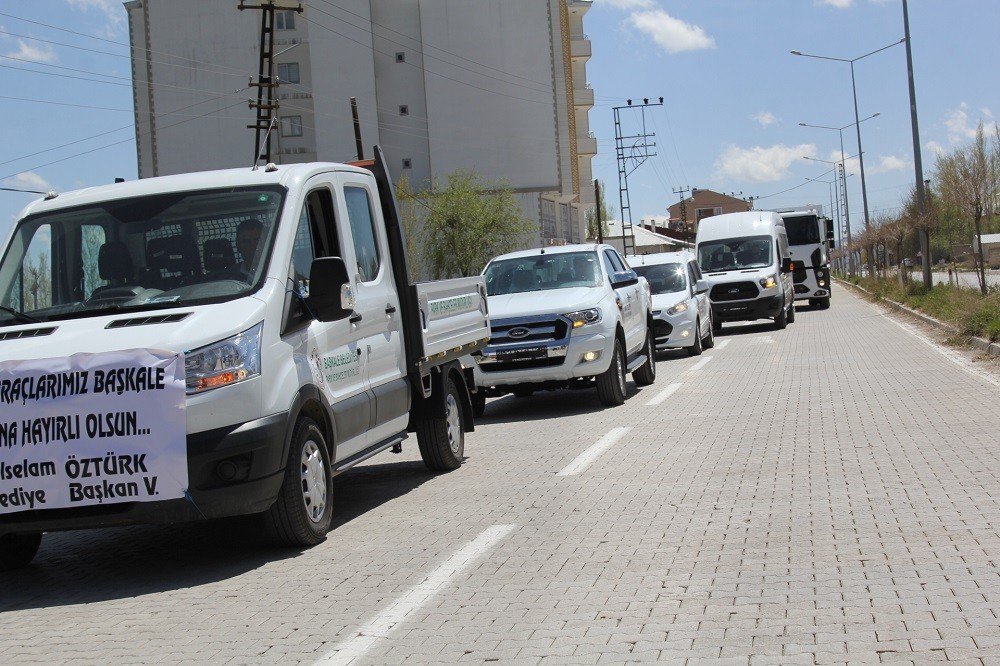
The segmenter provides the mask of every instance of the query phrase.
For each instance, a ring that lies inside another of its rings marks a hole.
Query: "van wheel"
[[[625,403],[625,372],[626,368],[622,343],[616,339],[613,351],[612,362],[607,370],[596,378],[597,391],[600,401],[607,406],[617,406]]]
[[[700,318],[696,322],[694,343],[690,346],[686,348],[686,351],[689,356],[698,356],[702,354],[703,348],[700,332]]]
[[[6,571],[18,569],[28,566],[39,550],[42,537],[42,533],[32,533],[28,534],[7,534],[0,537],[0,571]]]
[[[776,330],[781,330],[786,328],[788,321],[788,314],[787,309],[784,304],[783,304],[778,315],[774,319],[774,325]]]
[[[820,309],[830,309],[831,301],[830,297],[825,297],[818,300],[818,304]]]
[[[647,329],[646,345],[643,351],[647,358],[647,361],[632,373],[633,379],[638,386],[647,386],[651,385],[655,382],[656,374],[656,369],[655,348],[651,329]]]
[[[265,528],[271,537],[280,544],[295,547],[312,546],[324,541],[332,523],[332,476],[327,443],[315,421],[304,416],[298,422],[293,435],[283,481],[277,500],[264,515]]]
[[[526,398],[531,397],[534,393],[534,389],[524,388],[514,388],[511,393],[517,398]]]
[[[789,308],[787,318],[788,323],[794,323],[796,313],[795,309],[794,300]]]
[[[715,326],[714,321],[712,321],[707,335],[702,341],[702,345],[703,349],[710,349],[714,347],[715,330]]]
[[[713,316],[712,325],[713,333],[716,334],[720,333],[722,330],[722,322],[714,320]]]
[[[464,456],[464,436],[460,392],[452,377],[447,375],[442,383],[445,389],[443,397],[445,415],[441,417],[421,418],[416,421],[416,431],[419,448],[425,466],[431,471],[437,472],[450,471],[460,467]]]
[[[484,416],[486,405],[486,396],[484,392],[480,390],[471,395],[471,399],[474,415],[476,418],[480,418]]]

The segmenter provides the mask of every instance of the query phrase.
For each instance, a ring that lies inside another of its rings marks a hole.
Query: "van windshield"
[[[649,283],[652,295],[659,295],[683,291],[687,286],[685,266],[679,263],[666,263],[668,264],[634,266],[633,270],[639,275],[646,278]]]
[[[546,290],[579,287],[596,287],[601,285],[601,273],[596,252],[590,251],[583,251],[530,256],[494,261],[486,268],[485,275],[488,296],[492,296]]]
[[[698,246],[699,266],[703,272],[719,272],[769,267],[774,263],[773,239],[769,236],[755,236],[750,237],[727,239],[701,242]]]
[[[0,266],[0,326],[31,321],[50,321],[122,311],[162,308],[231,300],[248,294],[262,283],[285,192],[280,186],[168,193],[111,201],[27,217],[17,225]]]

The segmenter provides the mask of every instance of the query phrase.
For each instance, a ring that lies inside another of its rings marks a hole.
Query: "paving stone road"
[[[761,326],[731,327],[700,360],[676,354],[660,360],[656,385],[632,392],[624,408],[603,409],[589,391],[493,400],[466,448],[469,460],[460,470],[440,477],[425,473],[411,442],[402,456],[383,456],[336,479],[336,528],[323,545],[301,553],[276,550],[245,534],[252,522],[49,534],[32,569],[0,576],[0,652],[3,662],[130,662],[266,663],[355,659],[355,663],[446,662],[589,663],[641,661],[759,663],[918,662],[1000,663],[1000,381],[971,373],[868,303],[841,290],[828,311],[802,311],[785,332]]]

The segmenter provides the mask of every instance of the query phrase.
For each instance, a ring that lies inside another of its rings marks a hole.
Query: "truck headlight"
[[[571,320],[573,329],[579,328],[583,326],[597,323],[601,321],[601,311],[597,308],[588,309],[577,311],[565,314],[564,316]]]
[[[766,289],[775,287],[777,284],[777,275],[772,275],[760,279],[759,283],[762,287]]]
[[[195,394],[208,390],[244,381],[260,374],[261,361],[260,344],[263,322],[234,336],[187,353],[185,357],[187,394]]]
[[[688,306],[686,302],[682,302],[666,310],[668,315],[674,315],[682,313],[688,311]]]

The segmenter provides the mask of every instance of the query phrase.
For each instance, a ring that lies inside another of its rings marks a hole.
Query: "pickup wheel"
[[[656,374],[656,369],[655,348],[651,329],[647,329],[646,344],[643,351],[647,358],[647,361],[632,373],[633,379],[638,386],[649,386],[655,382]]]
[[[7,534],[0,537],[0,571],[7,571],[22,568],[28,566],[38,552],[42,537],[41,533],[33,533],[29,534]]]
[[[612,362],[607,371],[597,376],[596,380],[598,396],[602,403],[607,406],[617,406],[625,403],[625,361],[622,343],[616,340],[613,351],[613,357]]]
[[[464,454],[464,436],[461,403],[459,389],[452,378],[449,376],[444,378],[443,384],[445,391],[443,396],[445,416],[441,417],[423,418],[417,420],[415,426],[420,453],[426,467],[433,472],[451,471],[461,466]]]
[[[700,333],[701,328],[700,319],[696,320],[694,343],[690,346],[686,348],[686,351],[689,356],[698,356],[702,354],[703,348],[702,339]]]
[[[303,417],[297,424],[292,439],[283,482],[277,500],[263,516],[266,530],[273,539],[280,544],[295,547],[312,546],[322,542],[330,529],[332,520],[332,477],[327,444],[323,435],[316,423],[311,418]]]
[[[471,399],[474,415],[476,418],[480,418],[484,416],[486,405],[486,394],[482,391],[477,391],[471,395]]]

